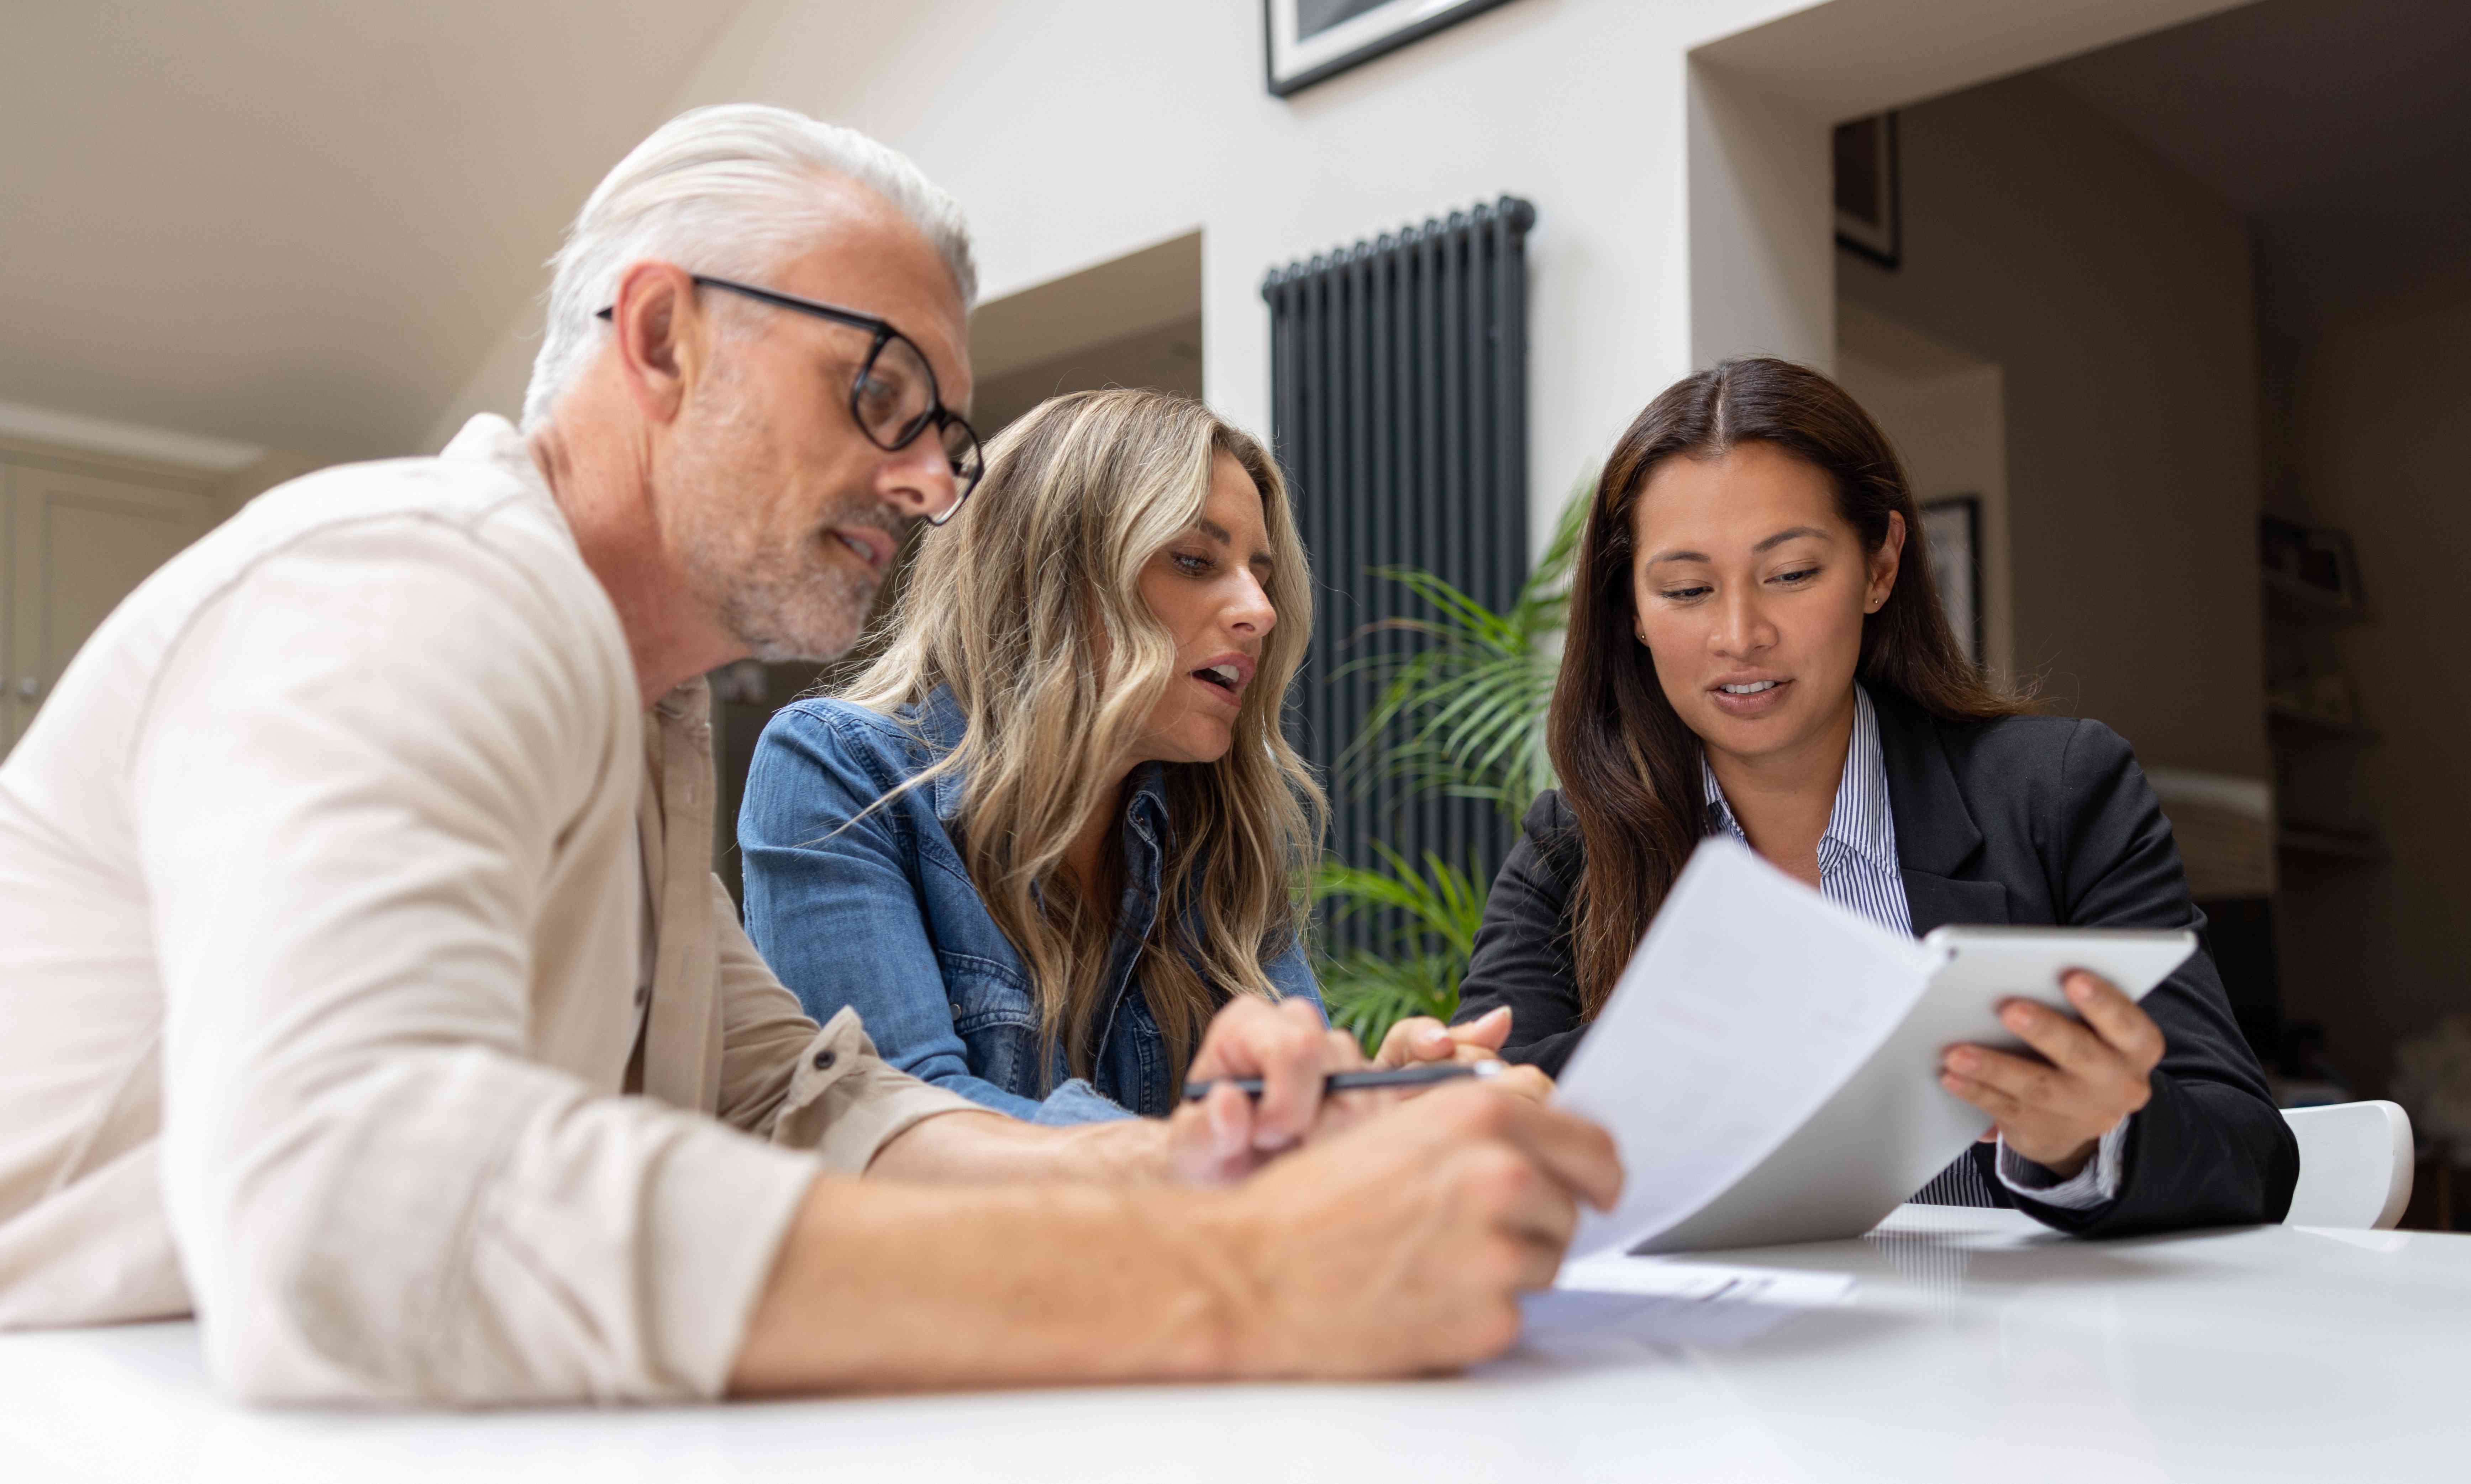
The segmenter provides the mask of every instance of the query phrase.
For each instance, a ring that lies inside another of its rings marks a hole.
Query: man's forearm
[[[1238,1336],[1252,1301],[1243,1259],[1248,1230],[1225,1193],[1076,1184],[966,1191],[881,1180],[822,1176],[811,1187],[753,1315],[730,1381],[734,1393],[748,1394],[1224,1376],[1241,1368]],[[953,1114],[930,1124],[974,1121]]]
[[[1126,1138],[1036,1129],[963,1112],[939,1116],[886,1148],[893,1169],[864,1179],[821,1175],[808,1188],[751,1316],[730,1381],[741,1393],[1251,1376],[1396,1376],[1461,1365],[1499,1353],[1518,1334],[1518,1291],[1549,1285],[1577,1218],[1576,1194],[1606,1210],[1618,1198],[1620,1171],[1609,1134],[1531,1099],[1471,1083],[1431,1093],[1280,1160],[1233,1190],[1086,1181],[958,1188],[882,1177],[914,1168],[950,1176],[985,1160],[1060,1158]],[[943,1136],[900,1147],[942,1124]]]
[[[984,1184],[1024,1182],[1156,1183],[1168,1177],[1168,1127],[1163,1120],[1135,1119],[1065,1126],[1032,1125],[996,1113],[961,1112],[925,1119],[885,1144],[866,1170],[870,1178],[923,1182]]]

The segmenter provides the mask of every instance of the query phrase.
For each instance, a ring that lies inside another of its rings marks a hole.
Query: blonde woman
[[[1311,621],[1307,569],[1280,474],[1260,445],[1188,398],[1117,389],[1057,397],[1015,423],[992,447],[981,489],[923,545],[882,657],[837,697],[802,700],[777,714],[759,741],[740,822],[750,935],[818,1021],[855,1006],[882,1055],[896,1065],[995,1109],[1045,1123],[1167,1113],[1212,1012],[1235,997],[1320,1002],[1301,947],[1300,878],[1318,846],[1322,799],[1278,723]]]

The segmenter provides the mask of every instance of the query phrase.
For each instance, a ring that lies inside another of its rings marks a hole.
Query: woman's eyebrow
[[[1760,541],[1751,549],[1755,553],[1762,553],[1794,539],[1807,537],[1825,539],[1827,533],[1822,528],[1804,525],[1782,530]],[[1649,559],[1645,566],[1650,567],[1668,562],[1711,562],[1711,558],[1700,550],[1675,549],[1661,552]]]
[[[1827,533],[1821,528],[1804,525],[1794,527],[1776,533],[1756,544],[1753,548],[1753,552],[1764,552],[1791,540],[1805,537],[1819,537],[1824,539]]]
[[[1234,546],[1235,539],[1231,532],[1204,516],[1193,521],[1193,527],[1222,546]],[[1259,569],[1275,569],[1274,558],[1265,550],[1255,550],[1247,560],[1247,566]]]

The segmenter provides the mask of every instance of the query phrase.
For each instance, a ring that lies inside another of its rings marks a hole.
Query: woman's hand
[[[1395,1069],[1438,1062],[1452,1062],[1463,1065],[1501,1061],[1499,1051],[1512,1026],[1510,1007],[1502,1006],[1462,1026],[1447,1027],[1432,1017],[1419,1016],[1395,1023],[1371,1064],[1377,1068]],[[1494,1089],[1516,1094],[1541,1103],[1549,1101],[1553,1088],[1552,1078],[1533,1066],[1512,1065],[1491,1080]]]
[[[1430,1062],[1452,1061],[1466,1063],[1500,1060],[1499,1051],[1511,1028],[1511,1010],[1504,1005],[1463,1026],[1449,1027],[1427,1015],[1400,1020],[1390,1029],[1371,1064],[1383,1069],[1400,1068]]]
[[[2006,1001],[2000,1009],[2002,1023],[2046,1059],[2041,1060],[1965,1044],[1950,1049],[1943,1059],[1942,1086],[1989,1114],[2010,1149],[2065,1178],[2081,1171],[2105,1134],[2150,1101],[2150,1077],[2164,1050],[2164,1036],[2150,1016],[2110,983],[2080,969],[2063,977],[2062,990],[2083,1018],[2081,1023],[2024,998]]]

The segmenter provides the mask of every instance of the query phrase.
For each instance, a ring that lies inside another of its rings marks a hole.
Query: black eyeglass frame
[[[853,422],[875,446],[888,452],[906,448],[931,427],[941,436],[948,428],[957,427],[968,441],[969,459],[956,456],[946,440],[945,452],[955,486],[955,499],[939,514],[926,517],[930,524],[941,526],[954,516],[983,476],[985,463],[982,446],[971,423],[943,404],[931,363],[915,342],[880,316],[807,299],[719,277],[698,274],[690,276],[694,286],[718,288],[771,305],[869,331],[874,338],[850,386],[846,406]],[[877,435],[859,410],[859,395],[884,347],[897,340],[909,347],[928,380],[930,406],[889,442]],[[614,305],[596,312],[596,318],[614,319]]]

